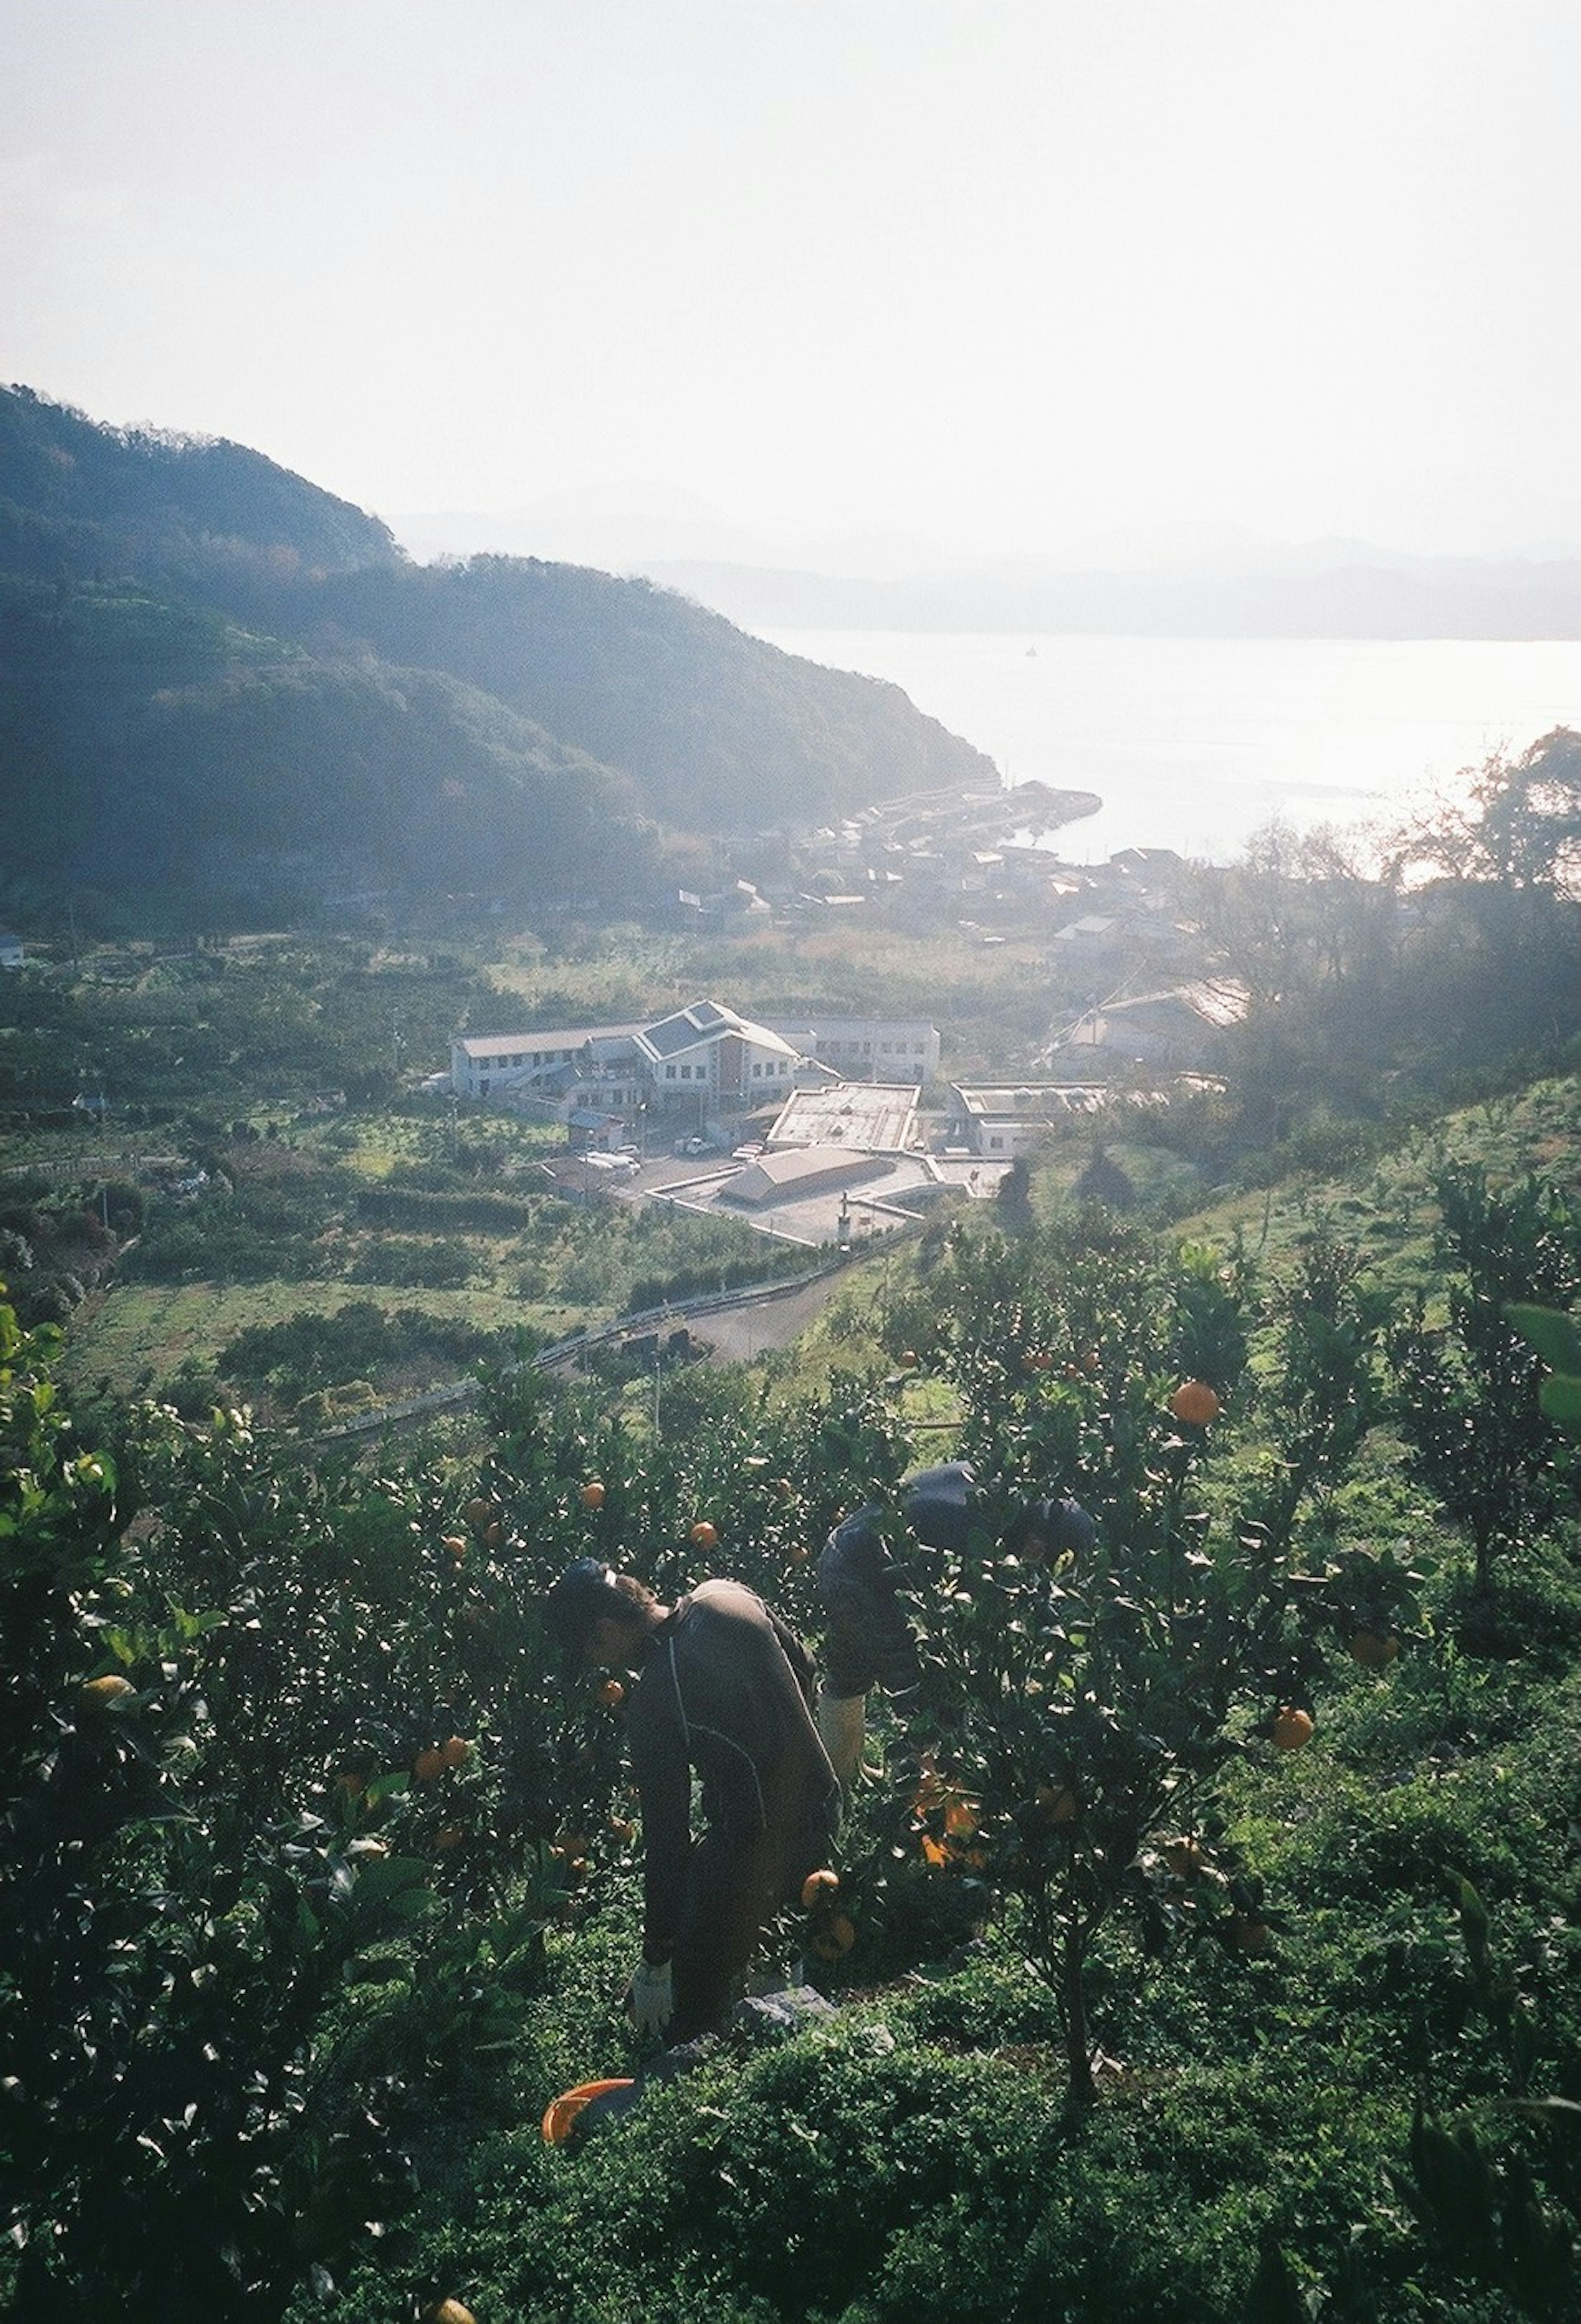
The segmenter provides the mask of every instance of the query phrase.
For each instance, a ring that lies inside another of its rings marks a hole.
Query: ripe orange
[[[622,1683],[612,1676],[607,1676],[599,1685],[596,1694],[596,1701],[601,1707],[607,1709],[618,1708],[625,1700],[626,1690]]]
[[[441,1545],[455,1563],[459,1563],[464,1560],[468,1545],[463,1536],[452,1535],[443,1537]]]
[[[418,1750],[412,1760],[410,1771],[414,1781],[423,1784],[435,1782],[446,1771],[447,1763],[440,1748],[437,1746],[427,1746]]]
[[[132,1683],[119,1674],[108,1674],[86,1682],[78,1690],[78,1708],[85,1712],[104,1710],[135,1692]]]
[[[839,1877],[834,1871],[826,1868],[813,1871],[805,1877],[801,1893],[801,1904],[805,1910],[813,1911],[824,1908],[831,1904],[840,1887]]]
[[[832,1962],[839,1960],[850,1950],[856,1941],[856,1930],[850,1919],[843,1914],[837,1914],[811,1939],[811,1949],[818,1958]]]
[[[1349,1642],[1349,1653],[1358,1665],[1370,1670],[1380,1670],[1391,1664],[1400,1652],[1400,1641],[1393,1634],[1361,1629],[1355,1634]]]
[[[447,2297],[430,2304],[424,2311],[423,2324],[475,2324],[473,2311],[458,2300]]]
[[[591,1510],[596,1510],[602,1506],[605,1497],[605,1488],[601,1480],[595,1479],[587,1481],[581,1489],[581,1500],[584,1507]]]
[[[495,1551],[502,1545],[504,1539],[504,1528],[498,1520],[492,1520],[483,1528],[483,1538],[485,1547]]]
[[[961,1794],[950,1798],[945,1807],[944,1824],[946,1833],[952,1838],[970,1839],[978,1831],[979,1819],[974,1803]]]
[[[693,1544],[702,1548],[710,1549],[717,1546],[719,1538],[717,1529],[709,1520],[700,1520],[692,1526],[689,1537]]]
[[[1271,1738],[1276,1748],[1288,1751],[1301,1750],[1310,1741],[1316,1727],[1311,1715],[1302,1708],[1286,1705],[1276,1715],[1270,1729]]]
[[[798,1541],[791,1545],[786,1551],[786,1563],[793,1567],[802,1567],[809,1562],[811,1553],[807,1544]]]
[[[1169,1870],[1182,1880],[1190,1880],[1199,1877],[1206,1868],[1208,1859],[1200,1845],[1194,1838],[1185,1837],[1164,1843],[1162,1852]]]
[[[908,1348],[901,1352],[897,1360],[901,1369],[911,1370],[917,1368],[920,1360],[915,1350]]]
[[[439,1756],[444,1770],[453,1770],[465,1764],[471,1756],[473,1747],[467,1739],[452,1735],[439,1748]]]
[[[1175,1419],[1189,1425],[1206,1426],[1218,1417],[1221,1409],[1220,1400],[1215,1390],[1207,1383],[1195,1379],[1185,1381],[1178,1387],[1170,1398],[1169,1409]]]

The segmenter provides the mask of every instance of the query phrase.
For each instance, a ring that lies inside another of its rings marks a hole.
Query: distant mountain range
[[[556,494],[519,515],[416,514],[395,519],[402,540],[419,557],[483,550],[568,557],[673,587],[748,628],[1278,637],[1566,639],[1581,637],[1581,557],[1558,550],[1506,557],[1419,557],[1348,540],[1282,546],[1236,540],[1181,546],[1124,542],[1061,558],[945,559],[917,541],[831,542],[789,554],[693,498],[634,483],[596,494]]]
[[[721,835],[815,823],[904,792],[994,780],[991,761],[916,710],[898,687],[789,656],[654,583],[532,558],[485,556],[438,566],[414,566],[384,523],[236,444],[107,428],[23,388],[0,389],[0,912],[21,920],[67,898],[110,920],[204,926],[258,923],[332,908],[349,896],[474,898],[643,908],[675,884],[704,878]]]
[[[656,561],[648,568],[655,581],[685,592],[749,628],[1155,635],[1179,637],[1548,640],[1581,638],[1581,560],[1391,559],[1379,553],[1336,551],[1332,562],[1270,561],[1233,570],[1200,562],[1154,570],[1065,570],[1023,562],[969,570],[868,579],[713,562]]]

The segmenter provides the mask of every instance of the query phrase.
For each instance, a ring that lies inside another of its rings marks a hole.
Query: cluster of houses
[[[1190,934],[1179,925],[1189,866],[1172,849],[1126,848],[1094,867],[1068,864],[1019,822],[1037,823],[1040,807],[1056,826],[1100,804],[1091,794],[1052,793],[1039,783],[1016,788],[889,802],[814,834],[799,844],[800,868],[778,882],[736,879],[714,893],[678,890],[673,908],[680,924],[736,936],[804,918],[862,917],[924,935],[949,920],[988,945],[1034,927],[1051,943],[1051,960],[1104,967],[1143,962],[1163,974],[1186,966]]]

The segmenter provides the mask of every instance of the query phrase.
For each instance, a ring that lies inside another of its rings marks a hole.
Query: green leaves
[[[1539,1400],[1541,1410],[1549,1420],[1572,1434],[1581,1432],[1581,1332],[1573,1317],[1555,1310],[1522,1303],[1510,1303],[1503,1311],[1512,1327],[1535,1348],[1550,1370],[1540,1385]]]

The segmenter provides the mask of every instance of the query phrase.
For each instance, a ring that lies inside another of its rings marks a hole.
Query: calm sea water
[[[1128,844],[1166,845],[1202,861],[1234,861],[1253,833],[1276,817],[1296,830],[1387,820],[1501,748],[1515,755],[1558,724],[1581,728],[1581,642],[1257,641],[786,630],[765,633],[787,651],[897,682],[917,706],[992,757],[1008,784],[1032,779],[1097,792],[1105,802],[1098,815],[1065,827],[1052,843],[1068,861],[1095,862]]]

